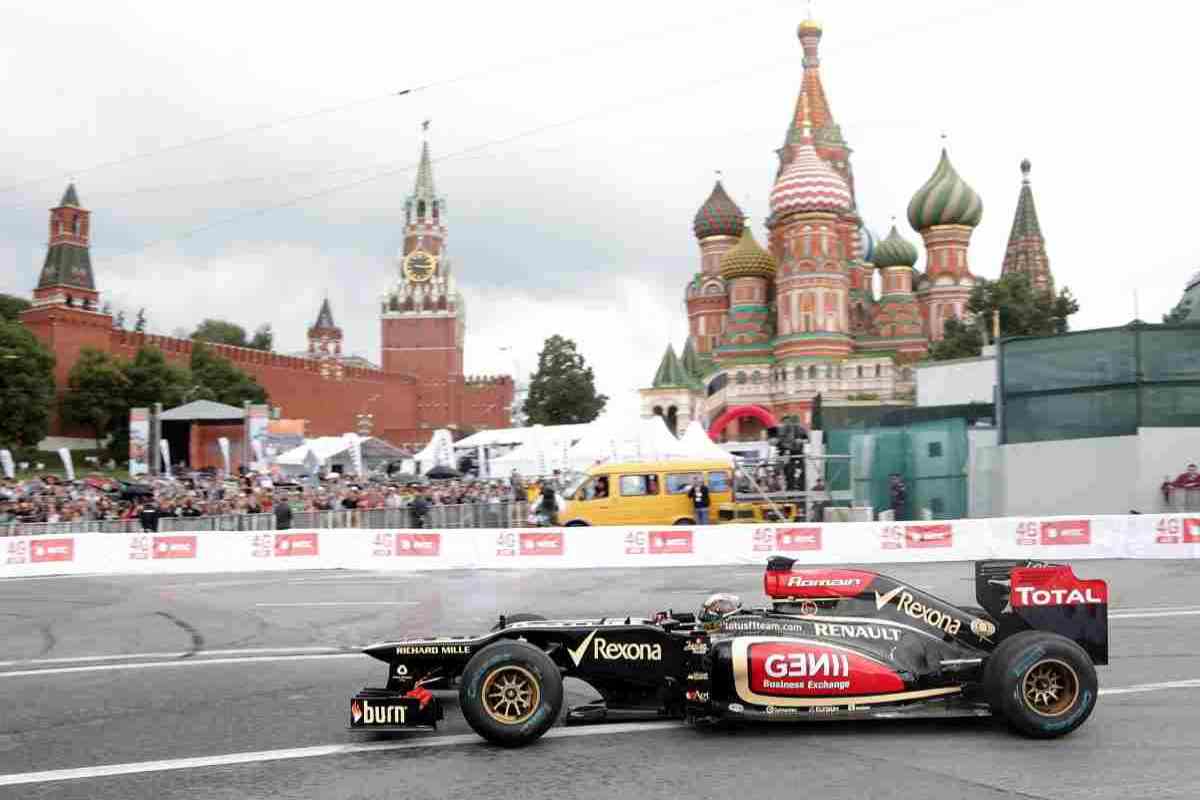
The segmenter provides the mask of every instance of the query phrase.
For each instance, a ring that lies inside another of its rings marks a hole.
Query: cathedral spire
[[[1021,162],[1022,182],[1013,223],[1001,271],[1002,276],[1015,272],[1025,273],[1035,287],[1053,293],[1053,281],[1033,197],[1030,180],[1031,163],[1027,158]]]
[[[803,75],[800,91],[789,127],[785,147],[797,144],[807,135],[811,137],[821,133],[823,138],[831,144],[845,146],[825,94],[820,72],[819,46],[823,31],[819,23],[808,17],[797,29],[803,52]],[[785,154],[784,161],[789,160]]]

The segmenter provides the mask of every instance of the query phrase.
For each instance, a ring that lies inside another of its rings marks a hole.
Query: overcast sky
[[[436,182],[449,206],[449,250],[468,310],[466,364],[470,373],[531,371],[543,338],[557,332],[576,339],[617,411],[635,408],[633,390],[648,383],[667,340],[681,347],[687,333],[682,286],[699,265],[690,221],[718,171],[762,238],[769,190],[800,82],[802,54],[795,34],[805,3],[757,0],[741,11],[724,2],[484,2],[290,4],[70,2],[0,4],[0,80],[4,122],[0,129],[0,291],[29,295],[45,252],[46,214],[72,176],[93,218],[93,262],[101,297],[132,314],[145,305],[154,332],[190,329],[206,315],[275,327],[279,350],[300,350],[326,291],[350,351],[379,360],[378,299],[396,277],[404,198],[412,187],[422,119],[430,118]],[[1175,242],[1175,234],[1192,230],[1200,159],[1185,78],[1195,74],[1194,33],[1200,11],[1178,2],[882,2],[815,2],[814,15],[825,25],[821,70],[830,105],[852,149],[860,209],[871,227],[884,235],[893,215],[914,242],[904,214],[908,199],[933,171],[944,132],[955,167],[983,198],[984,214],[970,247],[971,269],[982,277],[997,277],[1020,185],[1019,161],[1029,156],[1037,206],[1055,277],[1081,300],[1074,329],[1122,324],[1134,317],[1135,290],[1142,318],[1155,321],[1174,304],[1197,265],[1195,244]]]

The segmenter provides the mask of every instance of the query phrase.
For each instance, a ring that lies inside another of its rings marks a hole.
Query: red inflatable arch
[[[736,419],[743,417],[751,417],[757,419],[767,427],[777,427],[779,423],[773,415],[761,406],[755,405],[744,405],[728,409],[715,420],[710,427],[708,433],[712,441],[717,441],[720,434],[729,423]]]

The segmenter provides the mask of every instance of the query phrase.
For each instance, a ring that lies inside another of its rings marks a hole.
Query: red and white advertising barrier
[[[762,564],[769,555],[786,555],[804,564],[870,564],[969,561],[991,558],[1070,560],[1105,558],[1154,558],[1187,559],[1200,557],[1200,515],[1134,515],[1120,516],[979,519],[946,521],[672,527],[641,526],[482,530],[372,530],[350,529],[223,533],[91,534],[0,538],[0,578],[66,574],[128,574],[323,569],[391,570],[605,568]]]

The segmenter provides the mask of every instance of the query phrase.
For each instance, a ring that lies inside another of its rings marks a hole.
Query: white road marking
[[[222,656],[281,654],[341,653],[349,650],[361,651],[362,648],[304,647],[249,648],[204,650],[189,652],[158,652],[80,656],[0,661],[0,667],[25,666],[44,664],[81,664],[99,662],[178,659],[186,657],[201,659]]]
[[[314,601],[309,602],[265,603],[256,603],[255,607],[329,607],[352,606],[408,606],[419,605],[419,601]]]
[[[0,775],[0,786],[10,786],[159,772],[352,754],[455,746],[480,743],[481,739],[474,734],[459,734],[399,742],[368,742],[237,753],[187,758],[105,765],[91,767]],[[618,723],[593,727],[557,728],[547,733],[544,738],[574,738],[599,735],[658,731],[683,727],[683,722]]]
[[[204,768],[353,754],[447,747],[480,743],[480,738],[472,733],[423,738],[400,742],[369,742],[326,745],[141,762],[134,762],[67,769],[0,775],[0,786],[11,786]],[[604,724],[592,727],[556,728],[548,732],[544,738],[574,738],[601,735],[654,732],[685,727],[686,723],[674,721]],[[1200,687],[1200,679],[1185,680],[1100,689],[1099,695],[1106,696]]]
[[[361,653],[342,653],[307,654],[267,656],[255,656],[236,658],[209,658],[203,659],[193,658],[120,664],[101,664],[41,669],[6,671],[0,672],[0,679],[9,678],[113,671],[122,670],[133,670],[237,664],[355,658],[360,659],[364,657]]]
[[[1108,615],[1109,620],[1130,619],[1139,619],[1169,617],[1180,616],[1193,616],[1200,615],[1200,609],[1191,608],[1193,609],[1182,609],[1155,611],[1129,612],[1115,612]]]
[[[1143,684],[1124,687],[1101,688],[1098,692],[1100,696],[1131,694],[1174,689],[1195,688],[1200,688],[1200,678],[1175,681]]]

